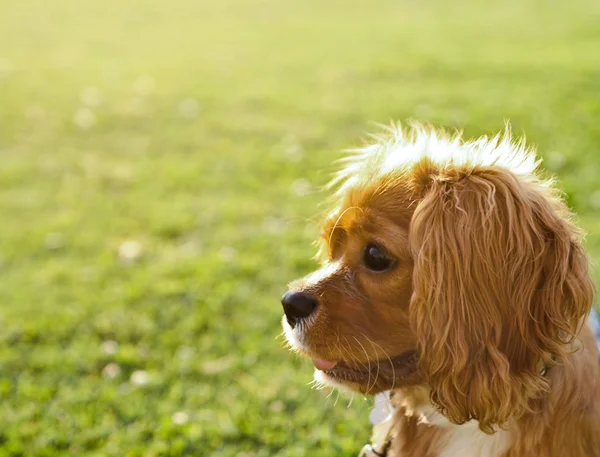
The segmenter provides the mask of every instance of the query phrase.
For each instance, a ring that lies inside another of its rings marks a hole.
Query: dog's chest
[[[492,435],[488,435],[480,431],[476,422],[471,422],[461,425],[452,424],[444,417],[431,408],[425,408],[420,411],[414,411],[412,415],[413,419],[418,418],[418,424],[414,434],[411,438],[418,441],[423,440],[422,446],[414,443],[405,448],[409,453],[398,452],[396,457],[420,457],[424,454],[428,457],[501,457],[508,449],[512,441],[510,431],[499,431]]]
[[[493,435],[488,435],[480,431],[476,424],[464,424],[460,426],[451,425],[447,432],[446,438],[440,445],[440,451],[437,457],[500,457],[507,449],[510,443],[510,440],[507,432],[503,431],[498,432]]]

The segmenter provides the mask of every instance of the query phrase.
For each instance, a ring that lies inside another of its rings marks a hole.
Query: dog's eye
[[[389,256],[381,249],[373,244],[370,244],[366,246],[363,258],[365,264],[367,268],[373,271],[377,272],[381,272],[389,269],[394,264],[394,260]]]

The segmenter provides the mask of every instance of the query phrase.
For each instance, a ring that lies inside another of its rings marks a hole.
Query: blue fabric
[[[595,333],[596,341],[599,352],[600,354],[600,321],[597,310],[593,307],[591,312],[590,315],[590,324]]]

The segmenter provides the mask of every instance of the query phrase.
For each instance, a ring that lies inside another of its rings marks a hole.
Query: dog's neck
[[[550,391],[538,406],[536,414],[527,414],[516,422],[490,435],[480,431],[476,420],[460,425],[453,424],[433,406],[430,400],[430,389],[425,386],[394,389],[391,401],[395,407],[394,420],[392,427],[392,445],[387,457],[522,457],[534,455],[541,457],[600,457],[600,437],[597,431],[600,426],[600,387],[596,346],[592,331],[587,328],[581,332],[578,344],[582,343],[582,349],[570,354],[566,363],[551,368],[546,374],[550,383]]]

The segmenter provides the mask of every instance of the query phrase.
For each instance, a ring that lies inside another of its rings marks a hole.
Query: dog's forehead
[[[347,196],[343,204],[338,207],[337,211],[339,222],[348,232],[357,229],[371,231],[377,231],[386,226],[391,225],[408,228],[415,206],[415,202],[412,195],[404,186],[396,185],[385,185],[375,182],[369,186],[352,190]]]
[[[397,205],[377,205],[375,200],[372,200],[361,206],[353,206],[346,208],[340,208],[338,215],[335,219],[335,227],[342,229],[344,232],[359,239],[367,239],[378,240],[382,242],[391,241],[407,241],[411,215],[413,210],[405,206]]]

